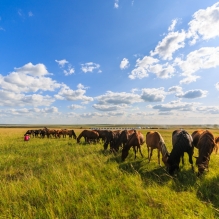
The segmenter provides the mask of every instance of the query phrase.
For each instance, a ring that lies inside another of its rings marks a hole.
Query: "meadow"
[[[27,219],[32,218],[51,219],[55,218],[64,219],[114,219],[177,218],[209,218],[219,218],[219,172],[218,168],[219,154],[212,153],[208,172],[201,177],[197,177],[197,166],[194,174],[188,161],[188,155],[185,153],[185,166],[180,165],[180,171],[174,178],[168,174],[163,164],[158,167],[157,151],[154,150],[151,162],[148,164],[146,144],[142,145],[143,159],[138,152],[136,160],[134,157],[134,153],[131,149],[125,161],[121,163],[121,152],[115,155],[108,151],[104,152],[102,143],[92,144],[84,144],[82,138],[82,143],[78,144],[75,139],[63,138],[58,139],[38,138],[32,138],[27,142],[23,141],[24,133],[30,128],[26,127],[5,127],[0,129],[0,218],[22,218]],[[173,128],[157,129],[164,138],[168,151],[172,151],[171,136]],[[198,128],[195,127],[185,127],[190,134]],[[211,129],[215,136],[219,136],[219,129]],[[77,137],[83,129],[74,129]],[[151,129],[141,129],[144,135]],[[195,155],[197,155],[197,149],[195,149]]]

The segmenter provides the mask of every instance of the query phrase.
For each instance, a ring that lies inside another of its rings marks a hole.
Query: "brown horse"
[[[124,146],[130,137],[134,132],[134,130],[123,130],[119,135],[115,143],[115,148],[118,150],[120,146],[124,147]]]
[[[162,155],[162,160],[165,165],[167,165],[167,160],[169,156],[169,154],[166,147],[165,143],[160,133],[156,131],[149,131],[151,132],[147,132],[146,137],[146,145],[148,149],[148,156],[149,162],[150,162],[152,155],[153,150],[156,149],[157,149],[158,155],[158,163],[160,167],[160,151]]]
[[[74,131],[75,130],[68,130],[67,134],[69,137],[70,138],[74,137],[72,138],[76,139],[77,137]]]
[[[196,161],[196,165],[198,166],[198,175],[202,175],[205,170],[208,170],[209,160],[210,162],[210,156],[216,145],[215,142],[214,134],[207,130],[205,130],[201,135],[198,142],[197,147],[199,150],[199,154]]]
[[[195,131],[191,134],[191,135],[193,139],[193,143],[194,147],[198,148],[197,147],[197,146],[199,139],[201,135],[205,130],[200,129]]]
[[[143,158],[143,155],[141,151],[141,145],[143,145],[145,141],[144,140],[144,136],[140,131],[136,132],[136,129],[132,135],[131,135],[129,139],[126,143],[122,150],[122,154],[121,158],[123,162],[124,161],[128,155],[128,153],[131,147],[133,147],[135,154],[135,160],[136,158],[136,154],[139,149],[139,151],[140,153]]]
[[[217,154],[219,147],[219,136],[218,136],[216,137],[215,138],[215,145],[216,143],[215,148],[215,153]]]
[[[80,143],[80,140],[83,136],[85,140],[85,143],[90,143],[90,141],[95,140],[97,141],[99,137],[99,136],[98,132],[90,130],[83,130],[79,135],[77,138],[77,143]]]

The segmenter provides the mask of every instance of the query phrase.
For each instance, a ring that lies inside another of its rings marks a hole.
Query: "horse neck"
[[[167,149],[165,144],[163,143],[165,142],[162,142],[161,147],[161,152],[163,157],[165,157],[168,153],[169,155],[169,153]]]

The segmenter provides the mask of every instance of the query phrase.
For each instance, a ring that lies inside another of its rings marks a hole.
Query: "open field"
[[[218,168],[219,154],[212,153],[208,173],[199,179],[191,170],[187,154],[185,154],[185,165],[181,166],[181,170],[175,178],[168,175],[163,165],[159,168],[157,158],[157,152],[154,150],[151,162],[148,164],[146,145],[142,147],[143,159],[138,152],[136,160],[132,149],[124,163],[120,161],[121,153],[116,156],[110,153],[103,153],[103,143],[89,145],[77,144],[75,139],[47,139],[33,138],[28,142],[23,142],[23,135],[31,127],[8,127],[0,128],[0,218],[70,218],[85,219],[89,218],[112,219],[118,219],[173,218],[219,218],[219,172]],[[163,137],[169,152],[171,150],[171,133],[176,127],[160,128],[156,127]],[[198,127],[186,126],[185,129],[191,134]],[[77,137],[83,129],[79,127],[74,127]],[[219,129],[211,128],[215,136],[219,136]],[[144,135],[152,129],[140,129]],[[64,128],[59,126],[53,128]],[[197,148],[194,153],[197,155]]]

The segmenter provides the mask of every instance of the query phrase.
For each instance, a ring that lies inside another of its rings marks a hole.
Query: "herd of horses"
[[[172,150],[168,152],[164,139],[158,131],[151,131],[147,132],[145,137],[140,131],[132,130],[118,130],[114,131],[108,130],[83,130],[77,138],[74,130],[69,130],[65,129],[55,130],[46,128],[38,130],[28,130],[25,134],[30,134],[36,137],[39,136],[43,138],[46,136],[49,138],[50,137],[60,138],[62,135],[64,139],[68,134],[69,138],[73,138],[77,140],[77,143],[80,143],[81,138],[83,137],[85,143],[98,142],[102,141],[104,150],[105,152],[109,148],[111,152],[118,154],[121,150],[121,160],[124,161],[127,157],[131,148],[133,148],[135,154],[135,158],[138,151],[143,158],[141,147],[145,142],[148,150],[148,159],[150,163],[154,148],[157,149],[158,155],[158,164],[161,165],[160,160],[160,153],[162,157],[162,161],[170,175],[172,175],[179,170],[179,166],[181,159],[184,165],[184,153],[187,153],[189,157],[189,162],[193,171],[194,171],[193,160],[194,148],[198,148],[198,156],[194,158],[196,158],[196,164],[198,168],[198,175],[202,175],[206,170],[207,172],[211,155],[214,149],[217,154],[219,143],[219,137],[215,137],[210,130],[197,130],[190,134],[185,130],[176,130],[172,132]]]

